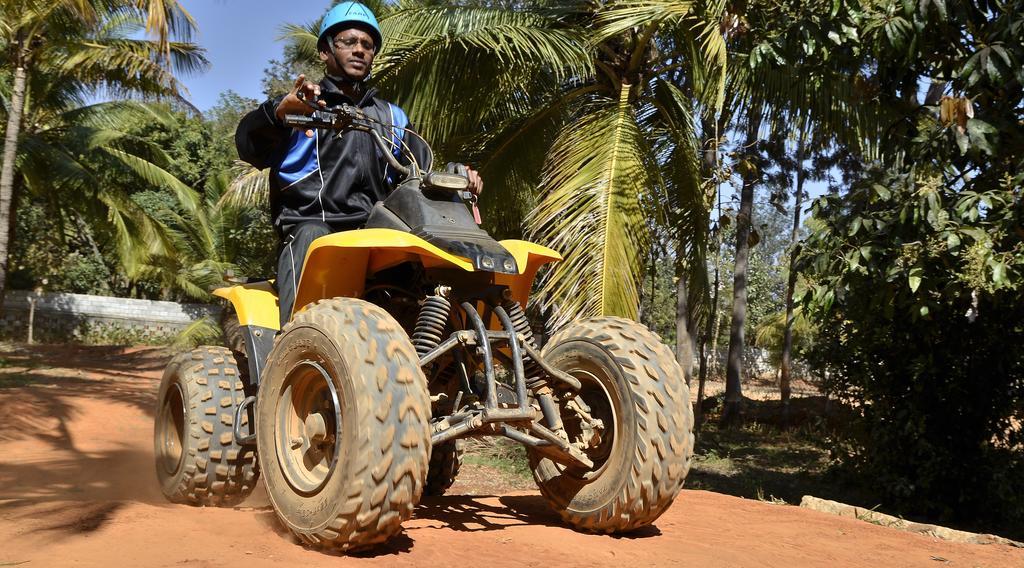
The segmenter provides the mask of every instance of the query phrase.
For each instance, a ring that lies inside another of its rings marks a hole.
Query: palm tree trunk
[[[749,241],[752,223],[752,213],[754,193],[754,186],[757,180],[757,173],[751,166],[743,171],[739,211],[737,217],[737,225],[733,301],[727,369],[725,402],[721,419],[722,424],[728,426],[738,423],[740,419],[742,396],[741,378],[742,374],[742,357],[745,346],[745,325],[747,302],[747,270],[750,246]],[[751,113],[745,146],[748,152],[752,150],[757,140],[760,112]]]
[[[704,418],[703,413],[703,401],[706,382],[710,365],[710,358],[716,356],[718,325],[718,309],[720,286],[721,245],[722,247],[721,230],[719,227],[716,248],[712,301],[710,315],[706,323],[705,335],[701,345],[700,363],[696,413],[694,431],[699,433]],[[721,198],[719,193],[718,200],[719,219],[721,216]],[[710,341],[710,353],[707,349]]]
[[[715,190],[714,198],[717,202],[717,208],[719,223],[716,233],[716,243],[714,267],[713,289],[710,314],[706,322],[704,335],[700,344],[700,360],[694,431],[699,434],[704,420],[703,403],[706,382],[710,365],[709,359],[715,355],[717,334],[718,306],[720,287],[720,273],[722,240],[721,225],[721,188],[718,179],[717,171],[719,155],[718,121],[721,117],[715,119],[705,118],[702,129],[706,133],[703,147],[704,151],[702,160],[703,178],[714,184]],[[708,347],[709,341],[711,345],[709,353]]]
[[[688,299],[687,272],[682,251],[683,242],[680,235],[679,250],[676,256],[677,296],[676,311],[676,346],[675,353],[676,359],[683,371],[686,383],[690,384],[693,373],[693,344],[689,326],[689,312]]]
[[[20,40],[17,52],[17,59],[14,72],[13,87],[3,149],[3,161],[0,167],[0,303],[4,295],[7,272],[11,226],[11,210],[13,194],[13,186],[20,124],[25,102],[26,78],[25,60],[26,50]]]
[[[717,349],[717,343],[720,335],[721,319],[718,313],[718,306],[716,302],[715,310],[716,316],[712,333],[709,360],[709,374],[716,374],[717,377],[721,372]],[[720,258],[719,256],[718,268],[720,271]],[[717,289],[716,294],[720,293]]]
[[[791,368],[792,330],[794,315],[794,294],[797,277],[796,265],[797,251],[803,194],[803,187],[806,176],[804,168],[806,136],[806,131],[802,131],[798,142],[797,157],[796,185],[794,199],[794,212],[790,243],[789,273],[786,296],[786,313],[780,373],[780,394],[784,423],[788,422],[790,408],[791,388]]]

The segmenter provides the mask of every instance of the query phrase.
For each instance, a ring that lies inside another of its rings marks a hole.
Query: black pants
[[[277,267],[276,287],[278,291],[280,314],[280,320],[282,329],[289,320],[296,300],[297,286],[300,281],[304,260],[312,242],[318,238],[338,231],[320,220],[311,220],[284,227],[282,231],[283,237]]]

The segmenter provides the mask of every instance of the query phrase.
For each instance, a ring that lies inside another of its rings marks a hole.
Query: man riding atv
[[[569,525],[591,532],[626,532],[651,524],[667,509],[683,485],[692,455],[692,410],[686,381],[667,344],[640,323],[613,316],[571,321],[541,346],[524,311],[540,267],[562,259],[559,253],[540,244],[516,239],[497,240],[481,228],[471,210],[481,186],[476,172],[432,172],[430,147],[409,125],[402,110],[362,88],[381,38],[374,18],[364,6],[347,1],[327,13],[319,43],[329,76],[317,86],[299,79],[290,95],[267,103],[244,119],[238,134],[239,153],[257,167],[272,167],[271,209],[283,240],[277,293],[263,280],[216,289],[213,294],[232,302],[243,345],[198,347],[169,361],[159,389],[154,438],[157,476],[164,494],[172,502],[206,506],[234,506],[247,497],[261,478],[278,520],[304,544],[337,550],[354,550],[375,545],[398,533],[423,495],[440,495],[451,486],[459,471],[463,438],[499,437],[524,445],[539,492]]]
[[[287,115],[312,115],[316,112],[310,102],[315,100],[321,108],[343,104],[355,105],[370,117],[397,127],[395,134],[378,124],[381,136],[392,143],[394,156],[406,165],[410,161],[401,151],[403,143],[412,151],[423,170],[431,170],[429,150],[420,138],[406,135],[406,128],[413,129],[402,108],[380,98],[375,89],[366,87],[375,55],[381,48],[383,38],[375,16],[366,6],[357,2],[343,2],[331,9],[321,23],[318,40],[319,56],[326,68],[325,76],[317,85],[300,75],[290,93],[266,101],[243,118],[236,132],[236,145],[240,158],[258,168],[270,168],[270,202],[273,224],[281,240],[276,279],[282,326],[287,322],[293,308],[303,261],[312,242],[327,234],[359,228],[365,223],[374,204],[383,199],[395,188],[398,178],[367,132],[351,131],[339,134],[290,128],[283,123]],[[466,168],[470,192],[479,195],[483,184],[477,172]]]

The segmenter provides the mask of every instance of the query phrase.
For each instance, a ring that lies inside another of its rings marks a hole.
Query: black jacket
[[[398,179],[369,133],[349,130],[337,137],[333,131],[317,130],[313,138],[307,138],[303,132],[282,125],[274,114],[282,96],[266,101],[243,118],[236,131],[236,146],[241,159],[260,169],[270,168],[270,207],[274,226],[280,232],[302,220],[323,220],[335,230],[357,229],[365,222],[372,206],[393,190]],[[409,161],[399,150],[399,137],[408,145],[423,170],[430,171],[429,150],[420,139],[407,133],[408,120],[401,108],[377,97],[375,89],[369,89],[359,102],[352,101],[326,76],[320,83],[322,97],[329,105],[356,104],[369,116],[396,126],[394,130],[380,127],[378,131],[384,139],[391,142],[403,165]]]

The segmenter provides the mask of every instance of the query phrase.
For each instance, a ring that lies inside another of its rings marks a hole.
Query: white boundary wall
[[[96,341],[128,339],[160,342],[172,338],[191,323],[208,315],[218,317],[221,310],[220,306],[201,304],[184,304],[173,302],[61,293],[35,293],[30,291],[8,290],[5,294],[0,320],[0,336],[11,339],[24,340],[27,333],[31,297],[35,299],[34,338],[46,341],[78,340],[87,339]]]

